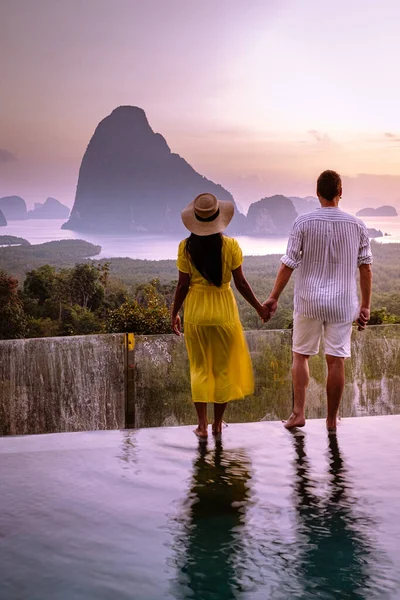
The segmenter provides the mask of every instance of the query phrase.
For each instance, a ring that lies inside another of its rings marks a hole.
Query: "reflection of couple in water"
[[[225,450],[219,441],[211,451],[201,443],[193,467],[193,475],[188,500],[189,508],[184,517],[179,517],[180,525],[175,545],[177,566],[179,574],[174,586],[174,598],[191,598],[195,600],[228,600],[240,598],[309,598],[368,599],[373,597],[373,566],[376,561],[376,552],[367,536],[367,530],[371,529],[372,521],[360,513],[353,496],[345,465],[335,436],[329,436],[328,459],[329,484],[327,490],[320,496],[315,493],[316,484],[313,480],[309,461],[306,455],[304,434],[293,434],[295,482],[291,512],[295,513],[296,555],[288,570],[287,557],[293,554],[293,542],[288,545],[269,529],[268,515],[261,506],[258,515],[253,515],[258,524],[265,522],[262,537],[263,552],[260,552],[260,542],[252,537],[251,526],[245,523],[252,499],[251,462],[245,450]]]
[[[309,379],[308,358],[318,353],[321,336],[323,331],[328,374],[327,383],[327,427],[329,432],[336,432],[337,415],[344,387],[344,359],[350,356],[350,344],[353,321],[357,318],[359,329],[365,328],[370,316],[372,258],[367,229],[362,221],[340,210],[338,205],[342,195],[342,183],[339,175],[332,171],[324,171],[317,180],[317,194],[322,207],[295,220],[286,253],[282,258],[275,283],[268,299],[262,304],[255,296],[242,271],[242,252],[237,241],[222,234],[234,215],[234,205],[230,202],[219,201],[211,194],[200,194],[182,213],[182,221],[192,234],[179,245],[177,265],[179,273],[171,319],[172,330],[178,335],[182,332],[179,311],[185,301],[184,328],[185,338],[190,364],[192,395],[198,418],[197,436],[204,439],[208,436],[207,403],[214,403],[213,435],[221,433],[223,415],[229,401],[242,398],[253,393],[254,387],[252,366],[235,299],[230,284],[232,276],[237,290],[256,311],[265,323],[276,313],[279,298],[294,271],[297,271],[294,299],[293,350],[293,370],[294,408],[284,427],[302,427],[305,423],[305,397]],[[356,277],[357,268],[360,274],[361,306],[358,300]]]

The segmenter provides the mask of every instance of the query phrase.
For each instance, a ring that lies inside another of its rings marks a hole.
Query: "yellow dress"
[[[242,398],[253,393],[254,385],[252,363],[240,320],[237,305],[230,284],[232,272],[242,264],[243,259],[240,247],[236,240],[224,236],[222,250],[223,271],[222,286],[219,288],[205,280],[195,267],[185,251],[185,239],[179,245],[177,265],[178,270],[191,276],[190,288],[184,304],[184,336],[189,358],[193,402],[206,402],[225,403],[231,400]]]

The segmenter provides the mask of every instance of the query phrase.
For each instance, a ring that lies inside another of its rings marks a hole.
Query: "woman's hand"
[[[262,304],[261,304],[257,307],[257,311],[263,323],[266,323],[270,318],[271,317],[269,308],[266,306]]]
[[[171,326],[172,330],[175,335],[180,336],[181,334],[181,320],[179,315],[172,315],[171,318]]]

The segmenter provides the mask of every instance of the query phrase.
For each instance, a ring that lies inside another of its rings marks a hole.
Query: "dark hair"
[[[327,201],[333,201],[334,198],[342,193],[342,183],[340,175],[336,172],[331,170],[325,170],[319,177],[317,181],[317,194]]]
[[[192,233],[187,239],[185,249],[195,267],[206,280],[219,288],[222,284],[222,250],[223,236],[219,233],[202,237]]]

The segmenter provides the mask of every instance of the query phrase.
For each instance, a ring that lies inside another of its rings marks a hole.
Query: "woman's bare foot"
[[[288,420],[284,421],[283,422],[285,428],[289,429],[297,427],[304,427],[305,423],[305,419],[304,416],[298,415],[294,413],[292,413],[289,418]]]
[[[213,423],[212,428],[212,433],[213,435],[217,435],[222,433],[222,422],[218,424]]]
[[[194,434],[200,439],[207,439],[208,437],[208,433],[207,429],[197,427],[194,431]]]
[[[224,426],[225,428],[229,425],[223,421],[216,423],[215,421],[212,425],[212,434],[215,435],[220,435]]]
[[[333,434],[336,433],[337,429],[337,427],[340,423],[340,417],[338,417],[334,420],[326,419],[326,427],[329,434]]]

